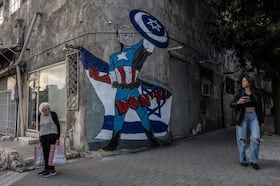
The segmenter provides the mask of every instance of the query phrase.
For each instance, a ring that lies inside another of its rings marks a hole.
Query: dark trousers
[[[57,139],[58,139],[58,138],[56,134],[47,134],[49,135],[44,135],[40,137],[40,141],[43,149],[44,158],[45,162],[45,169],[52,170],[54,170],[54,166],[50,166],[48,165],[48,161],[49,157],[50,149],[51,144],[55,144]]]

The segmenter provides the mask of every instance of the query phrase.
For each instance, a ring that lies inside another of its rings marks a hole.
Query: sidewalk
[[[9,139],[7,140],[0,140],[0,170],[12,170],[20,172],[28,171],[34,169],[33,165],[34,147],[38,143],[29,144],[23,141],[18,141]],[[267,117],[266,120],[267,123],[264,129],[264,134],[262,137],[262,143],[260,153],[260,159],[280,160],[280,149],[274,148],[279,146],[280,142],[280,137],[274,134],[273,124],[274,122],[272,117]],[[79,152],[75,151],[67,150],[66,155],[68,159],[73,159],[83,157],[94,157],[92,156],[100,157],[104,157],[114,155],[122,154],[131,152],[133,151],[106,152],[102,151],[98,152],[92,152],[80,154]],[[245,153],[249,154],[249,147]],[[221,129],[224,130],[229,130],[227,129]]]
[[[112,153],[113,156],[98,153],[92,158],[79,158],[65,165],[57,167],[58,174],[57,176],[45,179],[37,175],[38,170],[21,173],[22,177],[12,183],[12,186],[33,186],[40,184],[40,186],[49,185],[56,186],[83,185],[81,186],[102,185],[108,186],[117,185],[122,185],[126,186],[137,185],[157,185],[169,186],[172,185],[195,185],[199,186],[208,185],[273,185],[280,185],[280,136],[273,133],[271,124],[268,124],[265,129],[265,135],[263,135],[260,151],[260,170],[255,170],[250,167],[242,167],[239,163],[237,149],[235,139],[235,128],[231,127],[226,129],[221,129],[207,133],[183,139],[175,140],[172,145],[136,153],[126,153],[119,156],[115,154],[120,152]],[[1,182],[5,183],[6,176],[4,174]],[[94,158],[99,154],[99,158]]]

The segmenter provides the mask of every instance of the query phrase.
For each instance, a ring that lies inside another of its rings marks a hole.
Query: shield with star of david
[[[165,28],[161,22],[157,19],[148,13],[141,10],[132,10],[130,13],[130,20],[133,25],[138,32],[146,39],[152,43],[156,46],[160,48],[165,48],[167,47],[169,43],[169,39],[168,34]]]

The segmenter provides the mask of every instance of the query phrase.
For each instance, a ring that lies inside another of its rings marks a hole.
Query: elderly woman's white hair
[[[39,107],[39,112],[42,113],[43,111],[43,109],[48,108],[51,110],[51,106],[50,103],[46,102],[42,102]]]

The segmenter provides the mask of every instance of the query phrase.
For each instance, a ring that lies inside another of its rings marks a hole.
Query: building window
[[[11,15],[20,8],[20,0],[10,0],[9,3],[9,11],[10,15]]]
[[[34,130],[38,130],[37,120],[39,112],[38,110],[40,103],[44,102],[48,102],[52,105],[52,110],[56,112],[58,116],[60,121],[62,124],[66,122],[66,80],[65,82],[66,76],[66,67],[65,63],[60,64],[42,69],[29,74],[29,88],[28,123],[28,129]]]
[[[4,8],[3,3],[0,3],[0,23],[1,25],[4,21]]]
[[[200,76],[201,88],[201,95],[204,96],[210,96],[211,94],[211,87],[213,80],[213,71],[207,68],[201,66],[200,68],[200,72],[201,78]]]
[[[201,84],[201,95],[204,96],[210,96],[210,87],[211,85],[210,84],[202,83]]]

